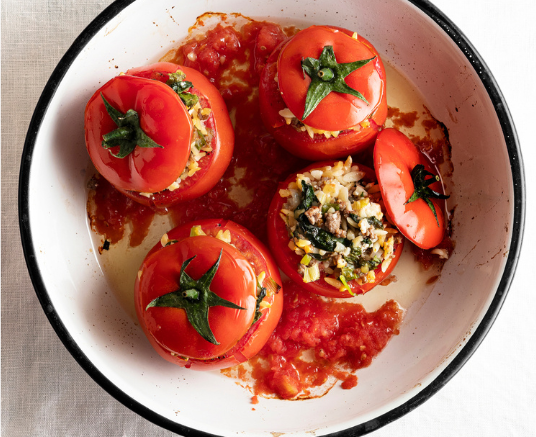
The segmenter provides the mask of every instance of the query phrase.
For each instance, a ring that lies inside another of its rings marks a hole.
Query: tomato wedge
[[[386,78],[383,64],[376,49],[364,38],[345,29],[325,26],[312,26],[300,32],[277,48],[269,58],[261,76],[259,89],[261,116],[266,127],[281,145],[294,154],[303,158],[314,160],[323,160],[341,157],[361,151],[373,143],[380,126],[384,123],[387,115],[386,86]],[[302,69],[302,60],[309,58],[320,59],[324,48],[332,46],[337,64],[371,60],[347,75],[344,80],[347,85],[361,93],[365,100],[350,94],[331,91],[306,118],[302,120],[311,79]],[[303,125],[282,116],[288,110],[306,125],[319,131],[313,135]]]
[[[435,247],[443,240],[445,233],[445,217],[446,205],[444,200],[435,198],[428,198],[434,208],[432,208],[421,198],[407,204],[416,189],[412,175],[412,170],[417,166],[422,166],[425,171],[435,175],[439,174],[438,170],[434,168],[425,156],[417,148],[406,135],[393,128],[389,128],[381,131],[377,138],[374,149],[374,165],[388,216],[403,235],[422,249],[427,249]],[[437,181],[427,186],[439,194],[443,193],[442,182]]]
[[[366,293],[380,283],[390,275],[402,253],[404,240],[395,236],[392,251],[392,258],[386,269],[381,263],[371,270],[374,272],[374,280],[366,283],[361,283],[356,279],[347,281],[348,288],[332,286],[337,282],[327,283],[331,280],[338,280],[340,275],[335,272],[330,273],[321,268],[319,278],[311,282],[304,282],[304,277],[298,272],[304,256],[296,252],[295,248],[290,248],[289,228],[281,213],[288,201],[288,197],[281,196],[297,178],[298,174],[305,174],[329,166],[334,167],[334,160],[312,164],[299,172],[290,176],[284,182],[280,183],[279,188],[271,203],[268,218],[268,236],[270,249],[275,258],[280,269],[292,280],[310,292],[329,297],[340,298],[347,298]],[[358,171],[364,173],[363,180],[373,183],[376,178],[373,170],[357,163]],[[381,205],[381,201],[377,202]]]
[[[163,358],[177,365],[198,370],[209,370],[230,367],[246,361],[257,353],[268,339],[279,320],[282,311],[283,297],[279,272],[267,249],[245,228],[227,220],[202,220],[177,227],[170,231],[149,252],[142,264],[135,285],[135,300],[137,315],[143,330],[153,347]],[[218,344],[213,344],[202,337],[188,320],[186,308],[147,306],[156,299],[176,290],[185,291],[181,286],[181,269],[185,261],[195,256],[184,270],[193,280],[199,280],[214,264],[221,250],[222,254],[215,276],[210,284],[210,290],[220,297],[246,309],[242,310],[221,306],[211,306],[208,310],[208,323]],[[263,283],[267,293],[261,303],[257,302],[257,280],[263,271],[265,275]]]
[[[99,173],[120,190],[131,190],[150,193],[164,190],[179,176],[188,161],[192,131],[192,121],[182,101],[171,88],[159,82],[123,75],[112,79],[95,92],[87,104],[85,111],[85,137],[87,149],[91,159]],[[107,111],[104,99],[116,110],[123,114],[130,110],[135,111],[139,120],[139,126],[143,132],[147,136],[160,147],[136,147],[126,156],[122,158],[114,156],[121,152],[119,146],[108,148],[103,147],[103,136],[115,131],[118,127]]]
[[[204,75],[193,69],[166,62],[162,62],[151,65],[127,70],[127,75],[137,76],[165,83],[169,79],[169,75],[180,71],[184,72],[187,80],[193,84],[193,88],[188,91],[198,96],[201,106],[210,109],[210,113],[204,121],[206,128],[212,135],[209,145],[212,151],[198,161],[199,169],[192,175],[180,182],[179,187],[173,190],[167,190],[154,193],[150,196],[140,194],[137,190],[119,189],[125,194],[142,204],[158,208],[166,208],[175,203],[192,199],[200,196],[206,193],[216,185],[226,171],[232,157],[234,145],[234,132],[225,103],[217,90]],[[181,170],[175,179],[184,171],[184,164]]]

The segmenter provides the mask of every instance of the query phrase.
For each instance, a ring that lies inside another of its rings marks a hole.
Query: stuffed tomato
[[[202,195],[209,191],[222,177],[232,157],[234,142],[234,133],[224,101],[214,86],[201,74],[195,70],[169,63],[159,63],[148,66],[132,69],[108,82],[95,93],[87,104],[85,114],[86,146],[96,169],[117,189],[140,203],[158,208],[165,208],[177,202],[188,200]]]
[[[282,312],[283,300],[280,275],[276,265],[268,251],[248,230],[232,222],[220,219],[198,221],[180,226],[165,234],[144,259],[135,284],[135,302],[138,319],[147,337],[154,348],[163,358],[177,365],[198,370],[207,370],[227,368],[243,362],[256,355],[268,339],[278,322]]]
[[[259,87],[261,116],[267,129],[283,147],[297,156],[311,160],[323,160],[343,157],[361,151],[373,143],[380,127],[385,121],[387,115],[386,78],[384,67],[376,49],[364,38],[345,29],[325,26],[312,26],[298,33],[286,42],[282,43],[270,56],[262,73]]]
[[[366,293],[390,275],[402,253],[404,240],[395,228],[389,225],[385,218],[380,191],[374,173],[370,168],[352,163],[349,156],[346,161],[315,163],[281,183],[278,191],[271,203],[268,221],[269,244],[279,266],[291,279],[310,291],[323,296],[344,298]]]

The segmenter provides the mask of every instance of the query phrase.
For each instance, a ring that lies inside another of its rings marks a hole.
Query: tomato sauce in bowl
[[[286,281],[284,285],[284,308],[282,317],[274,332],[259,354],[250,361],[254,383],[253,388],[255,395],[276,396],[285,399],[311,398],[312,389],[326,385],[329,390],[337,380],[342,381],[341,388],[349,389],[357,385],[357,378],[352,372],[370,365],[375,356],[381,352],[393,335],[398,335],[398,327],[403,317],[403,311],[395,301],[390,300],[384,304],[375,312],[367,312],[360,304],[343,302],[333,299],[326,299],[308,292],[291,281]]]

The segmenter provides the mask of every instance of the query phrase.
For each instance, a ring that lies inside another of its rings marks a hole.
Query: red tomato
[[[295,155],[312,160],[332,159],[349,155],[360,151],[372,144],[387,115],[386,86],[386,78],[383,64],[375,48],[366,40],[359,35],[356,39],[352,38],[352,32],[339,28],[323,26],[313,26],[302,31],[275,50],[269,58],[261,76],[259,89],[261,116],[266,127],[281,145]],[[318,59],[324,47],[329,45],[333,46],[337,63],[345,63],[377,57],[372,61],[351,73],[345,79],[346,84],[363,94],[369,104],[349,94],[331,92],[303,122],[309,126],[326,131],[341,131],[337,137],[326,138],[322,135],[316,134],[312,140],[308,133],[300,131],[288,124],[278,112],[288,107],[297,118],[303,116],[307,92],[311,79],[302,71],[301,60],[310,57]],[[347,130],[355,126],[361,127],[359,131]]]
[[[446,205],[444,200],[430,199],[434,206],[437,216],[437,221],[430,207],[421,199],[405,204],[414,192],[415,188],[411,174],[412,169],[417,165],[423,165],[426,170],[438,176],[439,173],[409,139],[402,133],[394,129],[390,128],[382,130],[377,138],[374,149],[374,164],[388,216],[404,236],[421,248],[428,249],[436,246],[442,241],[445,233],[445,215]],[[443,193],[443,188],[440,182],[436,182],[428,186],[434,191]]]
[[[144,332],[155,349],[163,358],[175,364],[199,370],[209,370],[230,367],[245,361],[254,356],[262,347],[268,339],[280,318],[283,302],[283,292],[272,286],[267,287],[268,295],[263,301],[272,305],[263,309],[261,318],[252,325],[255,312],[257,287],[256,277],[263,271],[278,284],[282,283],[278,270],[267,249],[246,229],[232,222],[222,219],[197,221],[180,226],[167,233],[167,238],[178,242],[165,246],[160,243],[156,244],[146,256],[135,284],[135,300],[137,315]],[[196,256],[184,271],[194,279],[198,279],[213,265],[223,248],[223,252],[219,267],[209,288],[217,295],[247,309],[241,310],[219,306],[209,307],[209,325],[219,345],[215,345],[203,339],[187,320],[185,309],[161,307],[146,307],[152,300],[178,289],[181,266],[186,259]],[[216,238],[218,231],[230,231],[231,242],[235,247]],[[192,226],[200,226],[207,236],[189,237]],[[264,287],[271,282],[265,279]]]
[[[204,75],[195,70],[170,63],[163,62],[151,65],[128,70],[127,75],[138,76],[163,82],[168,80],[169,74],[182,70],[186,75],[186,80],[192,82],[194,88],[189,91],[195,93],[199,98],[202,106],[212,110],[205,123],[206,127],[214,133],[211,142],[212,152],[197,162],[201,168],[191,176],[181,182],[178,189],[171,191],[167,190],[155,193],[150,198],[140,195],[137,191],[127,190],[120,190],[125,194],[142,204],[159,208],[165,208],[177,202],[189,200],[200,196],[210,191],[222,177],[230,162],[232,156],[234,144],[234,133],[225,103],[217,90]],[[184,164],[179,174],[184,170]]]
[[[271,203],[268,216],[268,239],[270,248],[280,269],[292,280],[310,292],[329,297],[340,298],[348,298],[354,295],[363,294],[369,291],[389,276],[400,258],[403,248],[403,242],[395,243],[393,259],[386,271],[382,272],[381,265],[375,269],[375,282],[367,283],[360,286],[356,280],[347,282],[353,293],[341,291],[325,282],[326,275],[322,270],[320,279],[313,282],[305,283],[302,276],[297,272],[302,257],[289,248],[289,233],[285,223],[280,216],[280,212],[287,200],[279,194],[279,189],[286,189],[290,183],[296,181],[296,174],[293,174],[280,184],[278,190]],[[359,170],[365,172],[365,181],[377,181],[373,170],[365,166],[358,164]],[[334,165],[333,161],[314,163],[297,173],[306,172],[329,165]]]
[[[192,122],[186,108],[176,93],[170,87],[158,82],[124,75],[113,78],[99,89],[90,99],[85,110],[85,133],[86,145],[91,159],[99,173],[119,189],[146,192],[155,192],[165,189],[180,175],[186,164],[190,153],[190,143],[192,135]],[[113,157],[110,151],[117,155],[119,146],[108,150],[102,147],[103,135],[112,132],[118,127],[106,110],[101,94],[115,108],[124,114],[131,108],[138,113],[140,126],[144,133],[163,148],[143,148],[136,146],[132,153],[123,158]]]

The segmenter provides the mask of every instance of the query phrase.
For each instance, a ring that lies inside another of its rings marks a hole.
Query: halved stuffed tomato
[[[184,367],[205,370],[227,368],[243,362],[256,355],[268,339],[278,322],[282,312],[283,296],[279,272],[267,249],[246,229],[232,222],[222,219],[197,221],[180,226],[165,234],[146,256],[138,273],[135,285],[135,304],[139,321],[148,339],[157,352],[166,360]]]
[[[373,170],[365,166],[353,164],[350,156],[346,161],[316,163],[291,176],[281,184],[271,203],[268,220],[268,234],[270,248],[280,268],[295,282],[314,293],[330,297],[350,297],[367,292],[390,275],[402,252],[404,239],[385,219],[380,191]]]
[[[86,109],[86,141],[88,149],[98,171],[120,191],[142,204],[163,208],[180,201],[188,200],[202,195],[209,191],[222,177],[231,159],[234,145],[234,134],[226,106],[216,88],[201,74],[195,70],[169,63],[159,63],[129,70],[125,74],[111,80],[126,84],[117,94],[116,100],[109,106],[103,102],[108,90],[107,84],[92,97]],[[149,111],[138,115],[143,125],[151,122],[158,127],[148,133],[144,126],[132,132],[122,132],[122,117],[114,119],[114,110],[127,114],[134,104],[131,100],[149,107]],[[128,85],[134,83],[143,84],[149,90],[160,90],[153,96],[147,97],[149,91],[139,97],[137,89],[130,89]],[[180,138],[180,144],[158,144],[155,131],[162,135]],[[174,98],[179,108],[168,106],[161,94]],[[128,159],[115,151],[127,147],[131,150]],[[181,151],[180,159],[170,156],[172,151]],[[114,177],[117,167],[122,169],[120,178]],[[158,184],[146,183],[149,174]],[[144,173],[136,178],[129,173],[135,175],[139,167]],[[137,161],[134,166],[131,162],[132,158]],[[161,111],[154,114],[150,111]]]
[[[326,26],[312,26],[300,32],[277,48],[269,58],[261,76],[259,89],[261,116],[266,127],[279,143],[292,153],[305,159],[318,160],[338,158],[361,151],[373,143],[380,126],[384,123],[387,115],[386,78],[384,67],[377,51],[366,39],[345,29]]]
[[[445,235],[445,216],[446,206],[445,199],[449,197],[444,195],[438,172],[407,136],[395,129],[389,128],[381,131],[377,138],[374,148],[374,164],[381,190],[387,214],[403,235],[422,249],[428,249],[437,246],[443,239]]]

